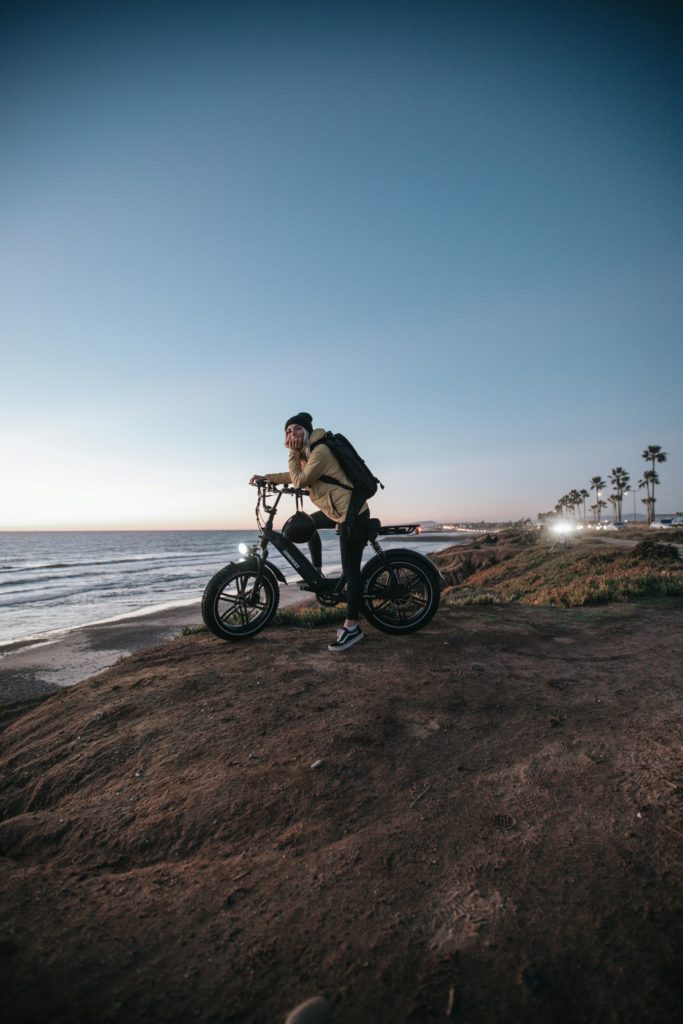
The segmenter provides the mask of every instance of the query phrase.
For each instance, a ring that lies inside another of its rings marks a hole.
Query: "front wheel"
[[[207,629],[222,640],[241,640],[255,635],[268,624],[276,612],[279,602],[279,589],[277,581],[268,570],[264,569],[256,590],[254,588],[256,573],[254,569],[249,569],[234,563],[217,572],[206,586],[202,600],[202,616]]]
[[[363,570],[363,595],[364,613],[370,623],[381,631],[393,634],[407,634],[419,630],[431,620],[438,608],[440,600],[440,589],[436,574],[431,571],[424,558],[405,550],[384,553],[386,561],[390,566],[391,572],[381,558],[373,558]]]

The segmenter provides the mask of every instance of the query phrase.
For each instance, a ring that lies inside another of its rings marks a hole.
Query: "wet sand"
[[[121,620],[76,628],[54,639],[18,644],[0,654],[0,703],[20,701],[49,694],[62,688],[72,686],[105,670],[124,658],[141,650],[162,644],[182,634],[184,629],[202,626],[200,606],[199,602],[193,605],[134,615]],[[281,587],[280,608],[311,601],[295,586]]]

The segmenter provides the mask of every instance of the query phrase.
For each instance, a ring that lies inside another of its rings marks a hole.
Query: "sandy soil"
[[[0,980],[7,1023],[188,1022],[263,1024],[282,1021],[292,1006],[315,994],[330,999],[332,1024],[367,1022],[670,1022],[681,1020],[683,989],[683,679],[682,600],[574,610],[512,606],[442,610],[425,631],[399,641],[368,629],[366,642],[337,658],[325,651],[329,630],[271,629],[249,643],[229,646],[207,635],[189,636],[134,655],[80,686],[61,691],[11,722],[2,733],[0,792]]]

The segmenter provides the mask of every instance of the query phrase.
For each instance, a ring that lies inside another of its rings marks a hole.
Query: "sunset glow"
[[[387,486],[372,509],[391,519],[517,519],[550,507],[558,495],[622,464],[637,479],[643,446],[658,443],[670,453],[658,491],[658,508],[672,513],[683,508],[681,294],[681,66],[668,7],[609,8],[427,3],[394,7],[391,33],[380,10],[314,6],[301,22],[282,7],[211,7],[201,16],[164,4],[139,21],[122,8],[57,6],[38,24],[17,4],[2,32],[3,151],[0,246],[3,354],[0,529],[249,526],[253,519],[249,475],[285,468],[282,424],[297,409],[309,409],[317,425],[347,433]]]

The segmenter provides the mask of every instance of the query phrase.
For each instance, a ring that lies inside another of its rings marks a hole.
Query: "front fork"
[[[259,544],[255,544],[251,549],[250,556],[254,561],[256,565],[256,573],[250,596],[247,601],[247,605],[252,608],[256,606],[261,579],[263,575],[263,571],[267,561],[268,547],[267,541],[264,539]]]

